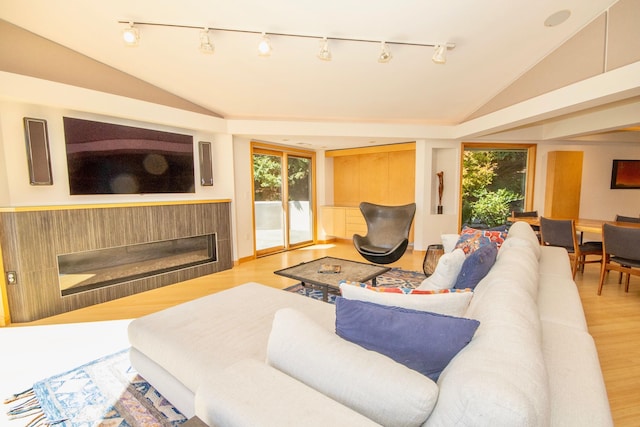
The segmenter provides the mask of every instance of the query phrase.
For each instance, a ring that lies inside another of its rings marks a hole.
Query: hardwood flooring
[[[587,264],[584,273],[577,273],[576,282],[582,301],[589,329],[596,342],[614,420],[616,426],[640,426],[640,281],[637,277],[632,277],[629,294],[624,292],[624,285],[617,285],[617,274],[611,274],[606,283],[601,296],[597,295],[599,264]],[[124,319],[131,319],[240,284],[251,281],[256,281],[272,287],[283,288],[295,284],[294,280],[275,275],[273,271],[324,256],[330,256],[363,261],[349,241],[333,244],[319,245],[265,257],[243,263],[229,270],[78,310],[29,323],[29,325],[41,325]],[[408,252],[400,260],[390,266],[421,272],[424,252]]]

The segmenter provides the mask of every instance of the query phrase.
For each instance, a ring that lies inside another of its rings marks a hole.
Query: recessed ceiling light
[[[562,10],[550,15],[544,22],[545,27],[554,27],[563,23],[569,18],[571,14],[571,10]]]

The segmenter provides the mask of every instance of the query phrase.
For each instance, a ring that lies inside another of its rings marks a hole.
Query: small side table
[[[444,248],[442,244],[433,244],[428,246],[423,263],[423,270],[426,276],[428,277],[433,274],[440,258],[444,253]]]

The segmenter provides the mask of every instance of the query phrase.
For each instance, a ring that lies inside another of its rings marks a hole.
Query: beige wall
[[[0,19],[0,59],[0,70],[44,79],[105,92],[208,115],[220,117],[219,115],[130,75],[122,72],[74,51]]]
[[[621,0],[608,11],[600,16],[514,82],[510,83],[503,91],[472,114],[468,119],[473,119],[525,100],[615,69],[636,62],[640,60],[640,10],[637,0]]]

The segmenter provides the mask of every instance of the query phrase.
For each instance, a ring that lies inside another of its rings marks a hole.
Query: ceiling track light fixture
[[[213,54],[215,50],[215,46],[211,41],[209,29],[206,26],[200,34],[200,46],[199,48],[202,53],[209,54]]]
[[[368,39],[361,39],[338,37],[322,37],[320,42],[321,46],[317,56],[322,60],[330,61],[332,56],[328,46],[328,40],[333,40],[350,42],[371,43],[381,43],[381,50],[378,56],[378,62],[385,63],[390,61],[392,57],[389,45],[398,45],[435,48],[432,58],[433,62],[439,64],[445,64],[447,51],[456,48],[455,43],[419,43],[395,41],[380,41]],[[226,32],[232,32],[250,34],[258,34],[262,36],[258,47],[260,56],[270,56],[272,49],[269,36],[264,32],[238,29],[222,28],[213,28],[205,27],[200,36],[200,50],[206,53],[213,53],[214,47],[209,36],[209,31]],[[118,21],[121,24],[128,24],[128,28],[123,30],[123,37],[127,45],[132,46],[137,46],[139,39],[139,30],[134,26],[152,26],[197,29],[202,30],[202,26],[142,22]],[[268,33],[272,36],[286,37],[309,38],[319,39],[318,36],[287,33]]]
[[[267,33],[262,32],[261,35],[261,39],[258,45],[258,52],[259,56],[261,56],[265,57],[270,56],[272,49],[269,36],[265,34]]]
[[[320,60],[327,61],[331,61],[332,57],[328,44],[328,40],[325,36],[320,42],[320,50],[317,55]]]
[[[392,59],[392,55],[388,46],[385,41],[381,41],[381,51],[378,57],[378,62],[381,63],[387,63]]]
[[[122,35],[125,45],[130,46],[137,46],[140,38],[138,29],[134,27],[134,22],[128,22],[128,27],[123,30]]]
[[[444,45],[436,45],[434,49],[434,53],[432,57],[432,61],[437,64],[445,64],[446,62],[446,55],[448,47],[449,46],[442,44]]]

